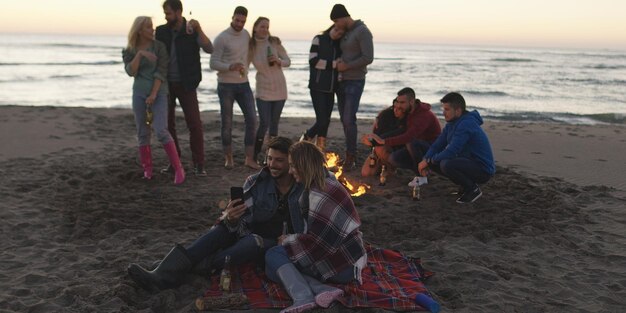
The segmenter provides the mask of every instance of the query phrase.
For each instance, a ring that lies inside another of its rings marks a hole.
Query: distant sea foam
[[[478,109],[485,118],[513,121],[554,121],[578,124],[611,123],[626,124],[626,52],[613,50],[564,50],[379,43],[375,42],[375,61],[370,65],[358,117],[372,117],[383,108],[389,106],[397,91],[404,86],[413,87],[421,101],[432,103],[434,112],[441,114],[441,108],[437,101],[449,91],[458,91],[464,95],[470,109]],[[117,108],[130,108],[132,79],[125,74],[121,57],[121,50],[125,44],[125,38],[119,36],[21,35],[2,34],[0,38],[0,69],[3,74],[0,78],[0,105],[71,106]],[[290,94],[282,116],[314,116],[308,88],[308,60],[309,41],[283,41],[292,61],[291,68],[284,69]],[[209,55],[202,53],[203,80],[198,90],[201,109],[205,111],[219,111],[219,103],[216,92],[217,85],[215,72],[209,69]],[[256,72],[251,66],[249,77],[253,90]]]

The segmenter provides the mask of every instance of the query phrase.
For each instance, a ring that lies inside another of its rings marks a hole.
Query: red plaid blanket
[[[346,307],[355,308],[374,307],[397,311],[424,311],[426,310],[414,302],[416,294],[429,294],[423,283],[424,279],[430,277],[434,273],[426,271],[422,268],[420,259],[405,256],[397,251],[366,246],[368,257],[367,267],[362,271],[363,281],[362,286],[355,282],[345,285],[333,285],[344,290],[344,296],[337,300]],[[283,308],[291,305],[291,299],[280,285],[269,280],[261,269],[251,264],[247,264],[232,270],[231,293],[244,294],[248,300],[248,305],[236,309],[254,309]],[[219,289],[219,275],[211,277],[211,288],[205,292],[204,297],[219,297],[223,294]]]

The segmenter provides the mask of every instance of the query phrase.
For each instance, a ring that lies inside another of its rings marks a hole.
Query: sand
[[[383,188],[373,179],[362,180],[374,185],[368,194],[354,199],[361,216],[366,240],[378,246],[396,249],[422,259],[426,268],[437,273],[426,284],[442,306],[442,312],[623,312],[626,304],[626,181],[623,177],[626,160],[626,128],[621,125],[578,126],[559,124],[488,122],[484,126],[492,142],[499,173],[483,188],[484,196],[472,205],[458,205],[450,193],[457,188],[441,176],[433,176],[422,190],[422,201],[412,201],[407,183],[414,176],[408,171],[399,171]],[[236,115],[234,133],[236,169],[224,170],[219,137],[219,114],[203,111],[208,178],[190,176],[182,186],[174,186],[170,176],[157,174],[151,182],[142,180],[136,152],[132,112],[127,110],[5,106],[0,107],[0,217],[1,223],[0,312],[194,312],[193,300],[209,286],[205,278],[195,277],[181,287],[152,294],[138,288],[125,274],[129,262],[147,264],[162,257],[175,242],[186,244],[203,233],[220,213],[218,202],[227,198],[230,185],[240,185],[253,171],[243,167],[243,118]],[[312,119],[285,118],[281,122],[281,134],[296,139]],[[181,113],[177,115],[184,165],[191,170],[187,133]],[[341,152],[343,145],[341,125],[333,119],[328,150]],[[167,165],[166,155],[157,143],[153,146],[156,169]],[[360,121],[360,134],[370,130],[370,120]],[[359,160],[364,160],[368,152],[361,145]],[[357,170],[349,177],[359,180]],[[348,311],[337,306],[333,311]]]

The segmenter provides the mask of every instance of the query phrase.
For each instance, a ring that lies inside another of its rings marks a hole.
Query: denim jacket
[[[257,173],[248,177],[244,185],[244,198],[247,208],[246,212],[242,216],[236,224],[232,225],[224,221],[224,225],[226,225],[230,232],[237,232],[240,237],[250,234],[253,223],[260,223],[268,221],[277,212],[278,204],[278,198],[276,192],[276,183],[266,166]],[[304,232],[304,221],[299,202],[304,188],[300,183],[295,183],[290,191],[288,198],[289,211],[294,232]]]

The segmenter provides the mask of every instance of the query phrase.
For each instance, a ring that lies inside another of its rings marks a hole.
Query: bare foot
[[[234,168],[234,161],[232,155],[225,155],[225,162],[224,167],[229,170]]]

